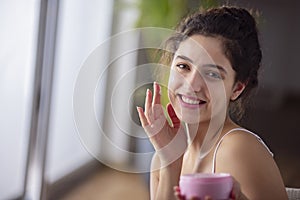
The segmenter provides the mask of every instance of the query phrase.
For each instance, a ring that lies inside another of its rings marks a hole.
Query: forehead
[[[220,39],[214,37],[210,37],[199,35],[193,35],[187,39],[182,42],[181,43],[178,49],[175,54],[175,56],[178,55],[183,55],[190,58],[191,59],[198,64],[208,63],[215,64],[226,67],[231,67],[229,60],[226,57],[223,51],[222,42]]]

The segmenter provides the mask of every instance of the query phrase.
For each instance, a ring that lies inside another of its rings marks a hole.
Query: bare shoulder
[[[253,159],[253,158],[266,160],[270,159],[273,160],[272,154],[270,153],[268,149],[260,139],[254,135],[242,130],[237,130],[233,132],[224,137],[224,138],[220,146],[221,150],[221,152],[225,152],[225,154],[228,150],[231,154],[232,153],[234,152],[233,156],[248,156],[248,157],[244,159]]]
[[[229,173],[235,177],[241,185],[241,187],[245,194],[251,199],[286,199],[286,195],[284,185],[278,168],[270,152],[256,136],[241,130],[238,130],[224,137],[217,153],[216,162],[216,172],[225,172]]]
[[[269,166],[276,167],[272,156],[265,146],[253,135],[248,133],[244,131],[239,130],[225,136],[218,150],[217,155],[216,169],[228,170],[240,171],[244,172],[248,174],[253,171],[257,172],[261,172],[266,171],[271,167]]]

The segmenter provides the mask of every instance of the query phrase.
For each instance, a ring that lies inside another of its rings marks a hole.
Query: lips
[[[196,97],[188,96],[180,94],[181,95],[178,95],[181,101],[181,103],[185,106],[193,107],[197,107],[206,103],[207,102],[203,100]]]

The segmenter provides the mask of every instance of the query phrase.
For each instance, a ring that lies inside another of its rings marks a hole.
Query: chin
[[[198,124],[202,121],[201,120],[194,117],[188,116],[183,116],[181,120],[183,122],[189,124]]]
[[[199,109],[191,110],[192,109],[187,109],[179,107],[174,107],[175,111],[177,116],[180,120],[181,121],[185,123],[192,124],[197,124],[204,120],[204,119],[200,113],[199,114]]]
[[[210,121],[210,118],[208,117],[203,116],[205,115],[199,115],[198,113],[198,116],[194,115],[187,115],[181,116],[181,121],[182,121],[189,124],[196,124],[205,123]]]

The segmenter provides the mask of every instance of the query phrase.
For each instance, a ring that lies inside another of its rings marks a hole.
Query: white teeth
[[[181,96],[183,101],[184,102],[190,104],[196,104],[196,105],[200,104],[200,101],[196,100],[193,100],[188,98],[184,96]]]

